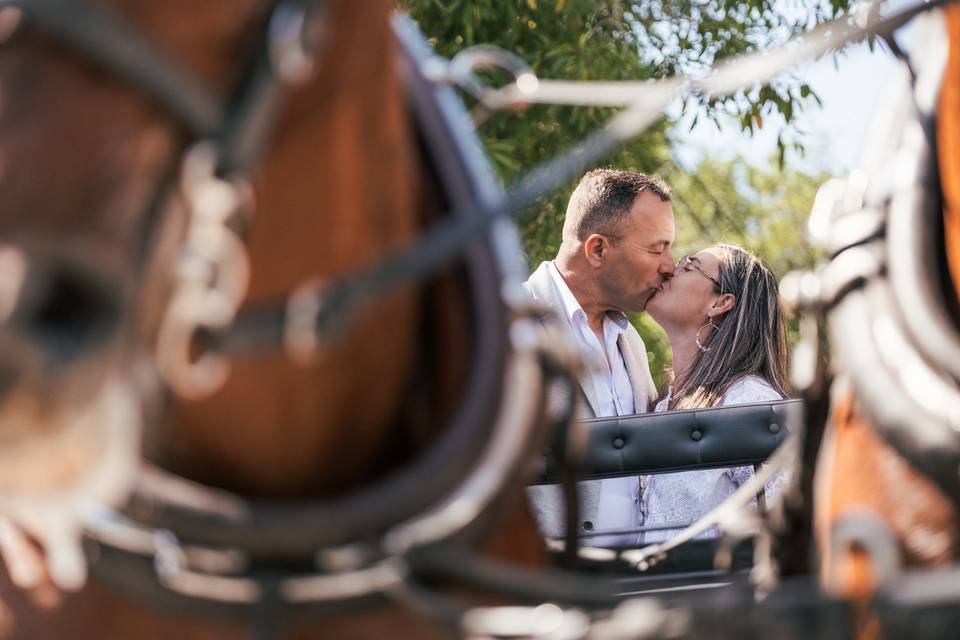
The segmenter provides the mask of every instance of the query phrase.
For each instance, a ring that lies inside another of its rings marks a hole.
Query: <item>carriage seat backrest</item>
[[[580,476],[584,479],[591,479],[696,469],[761,464],[786,438],[788,424],[794,424],[795,414],[803,408],[800,399],[703,409],[584,420],[580,426],[588,429],[587,445]],[[544,454],[544,463],[538,484],[558,483],[558,461],[549,451]]]

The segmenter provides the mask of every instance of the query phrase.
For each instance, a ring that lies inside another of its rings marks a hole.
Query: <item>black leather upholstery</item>
[[[800,399],[773,402],[586,420],[585,424],[589,430],[588,445],[582,472],[582,479],[591,479],[684,470],[760,464],[785,440],[790,417],[802,408]],[[557,483],[556,460],[546,451],[540,484]]]

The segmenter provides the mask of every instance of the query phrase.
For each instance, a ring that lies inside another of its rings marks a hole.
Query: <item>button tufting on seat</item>
[[[779,433],[781,428],[779,424],[777,423],[771,423],[768,428],[771,434],[777,434]]]
[[[699,430],[693,430],[690,435],[691,439],[695,441],[699,441],[701,440],[703,435],[701,431]]]
[[[624,439],[622,437],[618,437],[613,440],[613,446],[617,449],[621,449],[624,447],[625,443]]]

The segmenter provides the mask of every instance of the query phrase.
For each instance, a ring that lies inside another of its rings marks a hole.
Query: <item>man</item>
[[[566,211],[561,245],[554,261],[541,263],[524,285],[532,298],[568,322],[580,349],[594,365],[580,376],[579,418],[604,417],[645,413],[656,394],[643,341],[624,313],[640,312],[665,279],[673,275],[674,263],[671,248],[675,232],[670,190],[659,178],[633,172],[602,169],[586,173],[572,194]],[[623,526],[636,526],[643,520],[639,512],[639,481],[634,477],[580,483],[581,533]],[[550,538],[563,536],[564,503],[558,486],[529,487],[528,495],[542,533]],[[590,545],[604,545],[603,536],[590,540]]]

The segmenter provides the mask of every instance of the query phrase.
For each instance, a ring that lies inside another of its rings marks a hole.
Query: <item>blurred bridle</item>
[[[311,78],[314,51],[321,45],[326,1],[294,0],[275,3],[255,52],[246,63],[246,72],[225,102],[194,78],[191,73],[154,48],[132,25],[88,2],[64,0],[2,0],[0,6],[10,19],[48,36],[58,44],[71,49],[151,99],[168,113],[190,140],[178,163],[180,167],[175,185],[159,185],[142,229],[141,248],[149,248],[160,217],[167,211],[173,191],[179,191],[188,212],[188,225],[175,278],[174,291],[161,326],[156,351],[157,366],[166,384],[182,398],[204,398],[222,385],[229,369],[224,359],[207,351],[193,358],[198,332],[223,329],[231,324],[245,295],[249,278],[249,260],[242,240],[253,213],[251,177],[270,138],[280,101],[293,87]],[[294,351],[304,351],[296,320],[291,320],[284,342]],[[302,294],[290,295],[290,307],[296,317],[304,303]]]
[[[246,612],[267,637],[277,632],[281,607],[325,608],[401,591],[410,579],[410,558],[422,550],[473,537],[495,501],[518,480],[532,451],[542,439],[545,380],[569,381],[559,339],[548,344],[540,321],[519,286],[519,273],[507,274],[500,253],[517,252],[514,244],[481,249],[488,242],[488,218],[471,230],[450,258],[465,261],[476,319],[475,354],[462,404],[436,442],[411,464],[342,498],[322,502],[256,503],[146,465],[123,512],[100,506],[87,510],[85,525],[93,572],[107,583],[152,601],[203,611]],[[228,376],[229,356],[277,348],[298,362],[309,361],[335,321],[323,313],[329,300],[351,306],[384,287],[342,287],[326,294],[317,282],[306,282],[282,301],[237,314],[246,292],[250,266],[242,239],[253,214],[251,176],[272,133],[278,105],[288,91],[311,78],[320,35],[328,25],[326,1],[305,0],[275,3],[244,76],[224,104],[186,71],[155,50],[130,24],[81,0],[0,0],[0,9],[19,22],[76,51],[161,105],[190,137],[175,185],[160,184],[144,228],[142,246],[150,247],[152,232],[177,188],[187,206],[188,222],[172,293],[158,337],[155,360],[161,380],[178,396],[195,399],[216,391]],[[412,81],[441,94],[430,99],[448,104],[457,101],[451,88],[423,76],[428,50],[412,26],[399,20],[394,26],[409,51]],[[457,226],[465,226],[465,214],[491,205],[493,193],[452,194]],[[443,144],[442,132],[426,131],[427,143]],[[452,179],[451,188],[470,189],[462,177]],[[375,268],[391,273],[389,257]],[[435,262],[424,278],[446,264]],[[452,117],[467,123],[465,112]]]
[[[954,80],[944,77],[946,41],[931,34],[923,56],[908,56],[896,49],[902,65],[898,71],[896,100],[889,100],[873,139],[874,148],[865,157],[870,164],[844,181],[838,179],[822,187],[810,224],[832,232],[821,237],[829,259],[822,272],[820,301],[831,319],[831,342],[836,345],[844,370],[870,421],[888,444],[960,504],[960,336],[950,310],[956,306],[953,284],[941,265],[947,261],[940,237],[944,204],[937,157],[936,108],[941,83]]]

